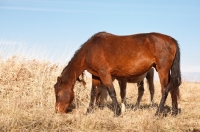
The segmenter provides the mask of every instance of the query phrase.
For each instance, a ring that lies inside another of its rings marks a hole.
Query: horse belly
[[[141,75],[136,77],[129,78],[128,77],[127,82],[132,83],[136,83],[141,81],[146,77],[147,73],[145,73]]]

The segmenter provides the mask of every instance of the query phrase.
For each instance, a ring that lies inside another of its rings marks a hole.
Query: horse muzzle
[[[67,109],[68,107],[67,106],[69,105],[62,105],[59,103],[57,103],[55,107],[55,112],[58,113],[67,113]]]

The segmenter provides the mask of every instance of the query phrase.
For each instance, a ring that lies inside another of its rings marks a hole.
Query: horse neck
[[[79,54],[75,54],[77,55],[73,57],[67,66],[63,71],[62,73],[62,77],[63,81],[67,83],[71,83],[74,84],[78,77],[82,74],[85,69],[85,65],[84,63],[85,57],[83,53],[81,54],[80,52]]]

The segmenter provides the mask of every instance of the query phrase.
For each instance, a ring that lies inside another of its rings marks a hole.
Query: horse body
[[[172,109],[176,115],[178,111],[178,105],[177,100],[179,92],[179,85],[181,84],[180,67],[180,53],[178,44],[175,39],[169,36],[157,33],[152,33],[140,34],[125,36],[119,36],[104,32],[100,32],[91,37],[75,54],[67,66],[63,71],[60,78],[59,76],[55,86],[56,102],[56,110],[62,112],[66,112],[66,110],[73,99],[73,87],[75,82],[80,74],[85,70],[86,70],[96,77],[97,75],[100,79],[96,79],[96,82],[102,81],[107,88],[109,94],[112,99],[114,107],[116,108],[116,114],[119,115],[121,110],[117,102],[116,95],[112,82],[112,77],[117,78],[132,78],[140,76],[145,73],[153,66],[158,72],[162,89],[162,97],[158,109],[156,113],[157,114],[163,111],[164,104],[167,97],[169,90],[172,96]]]
[[[149,47],[150,47],[147,42],[143,43],[141,42],[140,44],[140,41],[145,41],[143,37],[139,38],[132,36],[117,36],[109,34],[107,35],[101,35],[101,33],[98,33],[89,43],[93,44],[92,45],[92,50],[88,48],[87,55],[86,59],[87,58],[86,62],[89,66],[93,66],[93,70],[89,67],[87,70],[95,75],[99,75],[100,70],[109,71],[109,72],[113,77],[118,78],[132,78],[137,77],[148,71],[152,66],[155,63],[153,54],[149,51]]]

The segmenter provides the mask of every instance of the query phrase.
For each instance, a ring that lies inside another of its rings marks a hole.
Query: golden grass
[[[155,117],[156,107],[148,107],[150,97],[149,92],[145,85],[145,92],[141,102],[141,109],[134,111],[130,108],[127,109],[125,113],[118,117],[114,117],[113,113],[107,106],[102,110],[97,109],[92,113],[86,116],[85,113],[89,103],[91,84],[91,79],[87,78],[87,84],[85,89],[80,83],[76,83],[74,90],[76,96],[73,103],[76,108],[67,114],[56,114],[54,110],[55,99],[53,86],[56,81],[57,76],[62,72],[62,67],[48,62],[33,60],[28,60],[24,58],[14,56],[5,60],[0,59],[0,131],[68,131],[134,131],[144,131],[148,132],[155,131],[200,131],[200,83],[190,82],[183,82],[180,88],[181,94],[181,98],[179,102],[179,108],[181,109],[181,113],[176,117],[172,117],[169,112],[166,117]],[[128,104],[135,104],[137,96],[137,88],[135,84],[129,84],[127,90]],[[159,103],[161,95],[159,82],[155,82],[155,103]],[[171,108],[171,98],[169,94],[166,104],[165,103],[166,109]],[[119,89],[116,82],[114,83],[117,94],[118,101],[120,101],[119,94]],[[108,98],[108,107],[112,101]]]

